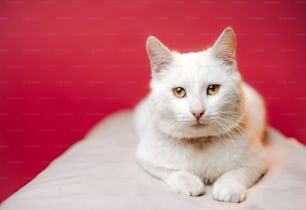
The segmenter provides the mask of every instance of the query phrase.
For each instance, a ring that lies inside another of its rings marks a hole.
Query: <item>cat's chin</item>
[[[205,123],[195,122],[195,123],[185,126],[185,128],[182,136],[186,138],[198,138],[211,136],[212,134],[216,134],[216,132],[210,125]]]
[[[178,123],[172,126],[166,126],[161,120],[158,126],[159,130],[163,133],[169,136],[176,138],[182,138],[186,139],[193,138],[201,138],[211,136],[215,136],[218,132],[216,129],[208,124],[204,123],[195,122],[186,124],[184,123]]]

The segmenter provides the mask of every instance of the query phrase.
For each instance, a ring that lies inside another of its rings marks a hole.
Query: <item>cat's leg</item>
[[[173,191],[184,194],[192,196],[199,196],[204,194],[205,192],[205,188],[204,184],[201,179],[197,176],[193,174],[186,171],[174,171],[176,172],[171,172],[164,180],[164,181],[171,189]]]
[[[172,191],[192,196],[199,196],[204,194],[205,192],[205,188],[204,184],[201,179],[197,176],[189,172],[182,170],[171,169],[167,169],[163,167],[159,167],[142,163],[138,161],[141,166],[143,167],[146,172],[159,179],[166,183]]]
[[[251,186],[259,179],[262,174],[261,171],[256,171],[252,170],[249,168],[243,168],[241,169],[229,171],[225,173],[216,180],[213,187],[213,196],[215,200],[226,202],[237,202],[235,203],[241,202],[245,200],[247,195],[247,188]]]

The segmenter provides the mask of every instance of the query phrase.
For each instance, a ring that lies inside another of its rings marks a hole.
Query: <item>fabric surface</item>
[[[270,128],[267,133],[267,138],[265,146],[270,167],[266,175],[253,187],[249,189],[247,200],[239,204],[225,203],[213,200],[211,193],[211,186],[208,186],[206,194],[199,197],[191,197],[171,192],[165,184],[145,173],[135,162],[135,150],[137,143],[137,137],[133,126],[132,115],[131,111],[125,111],[113,115],[93,128],[83,140],[73,146],[49,165],[44,171],[8,199],[0,206],[0,210],[45,210],[49,209],[64,210],[72,210],[129,209],[133,210],[142,209],[151,210],[174,209],[195,210],[208,209],[212,210],[235,209],[279,209],[287,209],[301,210],[306,208],[306,148],[293,139],[286,138],[277,131]]]

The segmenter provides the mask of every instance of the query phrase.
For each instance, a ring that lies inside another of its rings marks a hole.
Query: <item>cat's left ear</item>
[[[220,60],[224,61],[226,64],[231,65],[235,63],[236,59],[236,37],[235,33],[231,27],[228,27],[224,29],[224,30],[218,38],[212,47],[212,51],[215,57]]]

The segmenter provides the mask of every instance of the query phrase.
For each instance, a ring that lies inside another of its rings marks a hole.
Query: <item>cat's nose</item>
[[[192,111],[193,116],[195,117],[198,122],[201,117],[205,112],[205,110],[203,109],[200,110]]]

